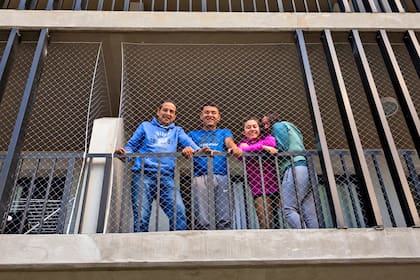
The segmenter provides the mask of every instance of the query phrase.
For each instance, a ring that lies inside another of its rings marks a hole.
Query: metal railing
[[[194,158],[207,158],[208,173],[202,178],[194,172],[194,159],[184,159],[180,153],[132,154],[127,155],[66,153],[61,155],[45,153],[22,154],[7,218],[2,224],[2,233],[38,234],[53,233],[78,233],[86,202],[85,197],[88,188],[93,186],[87,185],[95,158],[103,160],[103,183],[98,220],[98,232],[162,231],[179,229],[192,230],[294,228],[292,216],[298,214],[301,228],[311,227],[332,228],[337,227],[333,205],[339,203],[344,215],[346,227],[370,227],[369,220],[368,199],[352,166],[347,165],[351,153],[347,150],[331,150],[330,154],[335,163],[336,175],[339,201],[331,197],[329,187],[320,170],[317,151],[309,151],[302,153],[281,153],[275,156],[262,153],[245,153],[240,160],[225,153],[218,153],[214,156],[199,153]],[[375,193],[386,227],[405,227],[403,209],[398,200],[395,189],[384,167],[383,150],[365,150],[365,156],[372,159],[371,177],[375,179]],[[414,150],[399,150],[404,162],[404,167],[418,211],[420,211],[420,181],[416,166],[419,158]],[[155,171],[131,171],[133,160],[121,161],[116,159],[143,159],[154,157],[158,163],[169,158],[175,162],[174,174],[170,174],[158,164]],[[298,187],[293,182],[298,182],[302,174],[298,164],[290,160],[298,155],[305,156],[308,169],[307,185]],[[226,158],[227,168],[225,175],[213,174],[211,170],[216,170],[213,161],[216,156]],[[286,180],[281,165],[286,160],[290,161],[293,190],[285,190]],[[145,185],[152,196],[146,201]],[[205,191],[196,191],[204,181]],[[291,211],[290,201],[299,201]],[[259,186],[252,186],[259,182]]]
[[[4,0],[0,2],[0,8],[6,9],[53,10],[87,10],[110,11],[150,11],[177,12],[181,11],[190,12],[337,12],[344,11],[346,6],[353,12],[398,12],[401,8],[408,12],[418,12],[420,9],[420,2],[417,0],[374,0],[370,1],[354,0],[349,1],[341,0],[176,0],[172,1],[164,0],[125,0],[121,1],[111,0],[51,0],[47,1],[29,0]]]

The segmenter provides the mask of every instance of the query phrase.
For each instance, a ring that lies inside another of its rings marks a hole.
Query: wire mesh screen
[[[63,232],[67,230],[74,213],[75,200],[83,171],[83,154],[88,147],[93,120],[110,114],[109,99],[101,43],[51,43],[48,47],[48,53],[39,82],[31,116],[25,137],[23,151],[16,174],[16,179],[9,210],[8,221],[3,224],[2,232],[9,233],[42,233]],[[29,68],[33,53],[28,52],[28,56],[18,56],[13,66],[10,81],[27,76],[27,74],[18,74],[13,72],[25,65]],[[24,85],[25,79],[22,79],[20,88],[11,88],[9,82],[5,91],[16,89],[11,95],[14,104],[19,105]],[[5,124],[9,123],[12,129],[16,116],[8,113]]]
[[[220,153],[228,150],[223,144],[225,138],[233,138],[237,144],[244,140],[244,120],[254,117],[258,120],[267,112],[278,112],[285,119],[295,124],[302,131],[305,147],[311,150],[315,147],[312,127],[296,48],[294,44],[236,45],[173,45],[123,44],[123,93],[120,114],[124,121],[125,139],[129,139],[141,122],[149,120],[154,116],[163,100],[173,100],[177,105],[177,115],[176,124],[184,128],[197,143],[202,146],[215,147],[216,143],[222,142]],[[279,183],[283,178],[279,168],[274,167],[281,164],[292,155],[283,155],[277,159],[264,153],[256,154],[245,154],[242,161],[230,156],[224,162],[225,154],[215,157],[213,166],[202,167],[207,170],[203,173],[198,168],[200,159],[196,158],[194,162],[177,157],[175,167],[175,186],[180,186],[181,201],[185,207],[187,229],[261,228],[286,227],[291,225],[285,222],[286,216],[281,207]],[[123,181],[120,186],[114,186],[112,206],[119,203],[118,211],[113,211],[114,207],[110,207],[109,231],[158,230],[168,229],[168,222],[164,215],[159,215],[159,207],[153,208],[148,228],[133,228],[132,207],[130,190],[132,182],[152,180],[156,186],[156,178],[149,179],[147,169],[142,180],[140,173],[129,171],[131,163],[123,167]],[[318,227],[319,220],[323,220],[323,206],[329,205],[327,200],[321,204],[317,189],[316,198],[312,195],[312,187],[317,188],[317,176],[314,165],[319,166],[317,155],[313,159],[303,152],[300,158],[306,159],[311,168],[296,167],[297,172],[303,168],[302,175],[306,180],[301,194],[288,194],[290,199],[299,196],[308,203],[315,218],[308,216],[307,227]],[[202,109],[203,105],[215,105],[220,115],[220,122],[217,123],[218,131],[211,130],[207,133],[201,130],[206,122],[204,115],[212,113]],[[248,168],[250,164],[257,170],[268,165],[272,169],[272,176],[261,181],[266,189],[263,193],[253,190],[252,185],[258,184]],[[210,184],[213,192],[200,191],[200,186]],[[202,207],[207,214],[203,217],[200,213]],[[162,158],[162,167],[159,172],[164,173],[164,163]],[[138,199],[134,197],[134,204],[139,204]],[[160,197],[157,193],[154,198],[159,201]],[[214,161],[201,158],[208,163]],[[295,172],[290,172],[290,180]]]

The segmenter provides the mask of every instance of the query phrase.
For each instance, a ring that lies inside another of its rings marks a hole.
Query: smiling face
[[[164,102],[161,106],[157,111],[157,115],[158,121],[161,125],[165,125],[165,126],[169,125],[175,121],[176,115],[176,105],[170,102]]]
[[[217,128],[217,125],[221,118],[218,108],[214,106],[204,106],[200,115],[200,119],[202,120],[204,129],[209,130],[213,130]]]
[[[266,116],[264,116],[261,120],[261,121],[266,132],[271,132],[271,123],[268,117]]]
[[[258,121],[252,119],[247,121],[244,124],[244,130],[243,134],[244,134],[246,138],[253,140],[258,138],[260,135],[260,129]]]

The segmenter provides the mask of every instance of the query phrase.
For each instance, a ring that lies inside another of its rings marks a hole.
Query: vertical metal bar
[[[249,186],[247,177],[246,166],[246,155],[242,155],[243,171],[244,184],[243,187],[245,195],[245,203],[247,214],[247,227],[248,229],[251,228],[252,223],[251,218],[251,206],[248,204],[251,200]]]
[[[277,5],[279,12],[284,12],[283,2],[282,1],[284,0],[277,0]]]
[[[295,14],[297,10],[296,7],[295,0],[291,0],[294,13],[295,11]]]
[[[201,11],[203,12],[207,12],[207,0],[201,0]]]
[[[270,12],[269,7],[269,5],[268,0],[265,0],[265,4],[266,10],[265,8],[266,12]]]
[[[278,156],[275,157],[275,162],[276,174],[278,183],[279,191],[279,203],[281,215],[281,218],[284,226],[286,222],[285,218],[284,207],[283,198],[283,194],[281,178],[279,163]]]
[[[27,2],[26,0],[20,0],[19,4],[17,9],[20,10],[24,10],[26,8]]]
[[[82,5],[81,2],[83,0],[75,0],[74,4],[73,5],[73,10],[81,10],[82,7],[80,6]]]
[[[17,174],[14,181],[14,186],[17,186],[17,184],[21,170],[23,162],[23,159],[19,160],[19,161],[16,173]],[[4,233],[7,225],[7,219],[2,219],[1,221],[0,219],[1,225],[1,229],[0,233]],[[10,205],[7,206],[8,212],[10,208]],[[10,201],[11,202],[10,204],[14,203],[12,202],[14,201]],[[5,215],[6,218],[9,215]]]
[[[55,1],[53,0],[48,0],[46,8],[46,10],[53,10],[54,4]]]
[[[69,163],[67,169],[66,178],[63,192],[60,207],[60,212],[59,217],[57,223],[57,233],[63,233],[64,231],[65,222],[67,209],[67,203],[69,202],[69,198],[71,189],[71,185],[73,180],[73,174],[75,166],[76,159],[77,158],[73,157],[69,160]],[[76,200],[75,203],[77,202]]]
[[[215,230],[217,225],[216,222],[216,208],[215,191],[216,187],[215,184],[214,173],[213,163],[214,165],[213,158],[209,156],[207,156],[208,170],[207,168],[208,178],[208,186],[207,184],[208,192],[208,203],[209,211],[208,215],[209,215],[210,228],[211,230]]]
[[[420,179],[418,175],[417,174],[415,165],[411,156],[416,154],[413,152],[411,152],[405,151],[403,154],[404,159],[406,163],[406,164],[409,174],[410,177],[413,182],[414,186],[417,196],[418,197],[420,198]]]
[[[173,185],[174,189],[174,193],[173,202],[174,200],[173,212],[174,218],[173,216],[174,222],[173,228],[172,230],[176,231],[176,225],[177,218],[176,220],[177,214],[177,184],[174,183]],[[175,157],[175,165],[173,166],[177,166],[177,157]],[[180,189],[179,192],[181,195]]]
[[[243,1],[245,0],[240,0],[241,8],[241,12],[244,12],[244,2]]]
[[[391,0],[389,3],[391,7],[392,11],[397,12],[405,12],[405,8],[404,7],[400,1],[401,0]]]
[[[139,232],[141,229],[141,224],[142,212],[141,210],[143,206],[143,201],[144,183],[144,175],[145,177],[144,170],[144,164],[145,158],[143,157],[141,165],[139,188],[139,200],[138,205],[137,222],[136,220],[137,227],[134,231]],[[148,229],[144,229],[142,230],[148,231]],[[129,169],[127,168],[126,168],[127,170]]]
[[[47,47],[48,29],[42,29],[40,33],[39,38],[25,88],[15,124],[8,150],[0,175],[0,218],[7,214],[7,202],[10,194],[13,188],[13,184],[18,160],[24,143],[26,130],[27,126],[28,126],[33,104],[34,102],[38,84],[45,58],[47,54]]]
[[[405,43],[412,60],[412,61],[417,72],[418,77],[420,78],[420,46],[415,34],[413,30],[410,30],[405,33],[404,40]]]
[[[234,197],[232,184],[231,180],[230,165],[229,159],[227,157],[227,171],[228,189],[229,204],[230,218],[230,223],[231,229],[234,229],[234,221],[235,223],[234,214],[234,206],[235,208],[234,201]]]
[[[256,0],[253,0],[253,12],[257,12]]]
[[[37,6],[38,2],[38,0],[34,0],[30,1],[29,9],[31,10],[35,10]]]
[[[299,28],[296,32],[298,48],[299,48],[299,56],[303,72],[306,92],[307,94],[309,110],[311,112],[311,116],[315,137],[317,140],[317,148],[320,159],[321,167],[327,183],[328,191],[330,197],[334,208],[334,213],[336,225],[339,229],[345,227],[341,204],[339,198],[335,178],[328,146],[327,142],[319,105],[317,99],[315,87],[311,71],[309,58],[306,47],[303,31]]]
[[[27,216],[29,211],[29,207],[31,203],[32,197],[34,190],[35,186],[35,182],[37,179],[37,175],[39,167],[40,159],[36,159],[35,164],[33,171],[29,188],[22,217],[19,228],[18,233],[22,233],[26,223]]]
[[[216,0],[216,11],[219,12],[220,12],[220,5],[219,0]]]
[[[130,0],[124,0],[124,4],[123,11],[128,11],[129,9]]]
[[[373,116],[374,121],[378,132],[391,173],[402,207],[403,207],[406,220],[408,225],[419,225],[420,222],[414,202],[410,192],[408,183],[404,173],[403,167],[387,120],[385,114],[368,62],[359,34],[357,30],[352,30],[350,39],[353,51],[367,97]]]
[[[232,12],[232,0],[230,0],[228,1],[229,7],[229,12]]]
[[[151,11],[153,12],[155,8],[155,0],[152,0],[151,5]]]
[[[349,194],[353,212],[355,216],[356,223],[358,228],[362,228],[361,219],[359,213],[357,210],[356,200],[354,196],[353,190],[353,186],[344,156],[343,152],[340,151],[339,156],[343,172],[345,177],[347,189],[348,194]]]
[[[322,12],[319,2],[319,0],[316,0],[317,13],[318,12]]]
[[[322,206],[319,194],[318,183],[317,177],[312,155],[309,151],[306,155],[306,159],[308,166],[308,170],[311,187],[314,201],[315,205],[315,208],[318,219],[318,224],[320,228],[325,228],[325,220],[322,211],[320,211]]]
[[[40,233],[44,223],[44,218],[46,211],[47,205],[49,201],[49,196],[52,184],[57,159],[55,157],[52,161],[51,168],[49,175],[47,186],[43,203],[40,220],[38,223],[38,233]]]
[[[99,209],[97,227],[96,233],[103,233],[105,230],[105,226],[104,228],[105,223],[106,209],[109,190],[109,188],[111,180],[112,158],[110,155],[107,155],[105,159],[105,163],[103,180],[101,196]]]
[[[420,155],[420,123],[419,119],[418,114],[412,100],[406,84],[394,53],[389,40],[387,34],[384,30],[379,30],[377,38],[381,52],[386,64],[393,85],[398,99],[404,114],[409,130],[417,151]]]
[[[157,183],[156,182],[157,187],[156,198],[156,210],[155,227],[155,231],[157,232],[159,229],[159,216],[160,198],[161,180],[161,156],[159,156],[158,158],[157,175],[157,179],[156,177]],[[168,217],[169,219],[172,217]]]
[[[296,196],[297,206],[297,210],[299,214],[301,223],[301,227],[302,229],[306,228],[306,223],[305,225],[304,217],[302,209],[301,201],[303,201],[300,196],[297,182],[296,168],[293,155],[291,156],[290,157],[290,161],[292,170],[293,182]],[[303,194],[304,197],[307,194]]]
[[[338,1],[341,11],[344,12],[351,12],[351,9],[349,4],[347,0],[340,0]]]
[[[97,11],[102,11],[103,10],[103,6],[104,0],[98,0],[97,7]]]
[[[376,5],[373,0],[363,0],[363,3],[365,8],[367,12],[371,12],[375,13],[378,12],[378,7],[376,7]]]
[[[0,105],[4,94],[7,82],[13,62],[14,61],[16,45],[18,44],[19,34],[18,30],[14,28],[10,32],[9,37],[2,55],[0,62]]]
[[[330,70],[330,72],[336,95],[344,127],[357,175],[364,191],[367,196],[369,204],[367,211],[369,222],[373,225],[380,227],[383,227],[383,222],[373,187],[371,178],[363,149],[352,111],[349,99],[335,49],[331,33],[329,30],[325,30],[322,37],[323,44]]]
[[[384,199],[391,222],[392,226],[396,228],[396,222],[393,213],[389,198],[388,193],[385,186],[382,174],[377,158],[377,152],[373,151],[371,152],[370,152],[373,162],[377,176],[379,183]]]
[[[309,8],[306,0],[303,0],[304,4],[304,6],[305,12],[309,12]]]
[[[191,191],[190,189],[191,199],[191,229],[194,230],[195,228],[195,218],[196,220],[195,213],[195,192],[198,190],[193,189],[192,186],[192,181],[194,177],[194,158],[191,159],[190,170],[191,170],[190,174],[190,178],[191,184],[190,182]]]
[[[266,224],[267,228],[270,228],[271,220],[270,222],[268,218],[269,216],[269,210],[267,206],[267,199],[266,190],[264,182],[264,174],[262,160],[261,156],[258,156],[259,171],[260,179],[262,190],[263,203],[264,213],[264,217]]]
[[[180,2],[179,1],[181,0],[177,0],[176,3],[176,11],[179,12],[180,10]]]
[[[164,0],[164,12],[168,11],[167,10],[167,6],[168,4],[167,0]]]
[[[189,11],[192,12],[192,0],[189,0]]]

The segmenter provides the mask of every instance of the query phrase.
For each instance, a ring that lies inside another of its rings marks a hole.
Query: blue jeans
[[[140,172],[133,172],[131,186],[131,197],[133,210],[134,228],[134,232],[147,232],[149,229],[149,222],[151,213],[152,203],[157,196],[158,189],[157,182],[157,174],[144,174],[143,178],[143,182],[140,182],[141,176]],[[169,219],[170,226],[170,230],[186,230],[186,220],[185,207],[182,200],[179,188],[175,188],[173,176],[161,175],[160,177],[159,204]],[[139,208],[141,209],[139,214]]]
[[[294,184],[293,171],[291,167],[286,170],[282,182],[282,187],[283,199],[285,214],[285,219],[291,228],[302,228],[302,226],[309,228],[318,228],[319,226],[316,213],[315,204],[312,191],[309,184],[308,169],[306,166],[295,166],[296,185]],[[303,213],[299,213],[299,205],[302,212]],[[304,223],[302,223],[301,216],[303,219]]]

